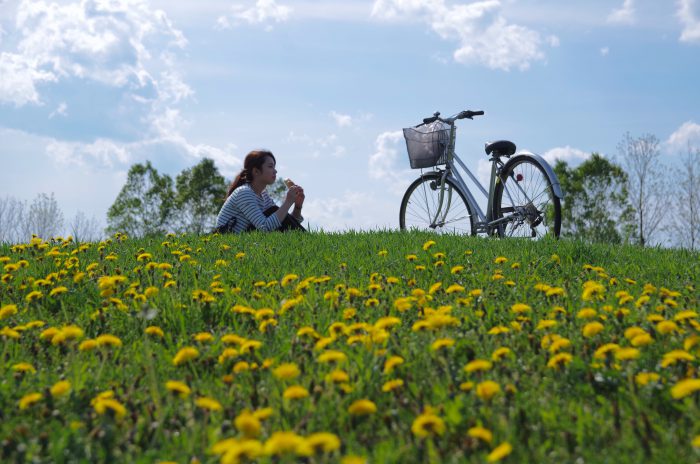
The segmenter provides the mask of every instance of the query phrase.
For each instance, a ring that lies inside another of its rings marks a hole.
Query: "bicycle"
[[[563,195],[560,184],[551,166],[541,156],[525,151],[516,152],[516,146],[512,141],[502,140],[486,144],[485,149],[491,163],[491,170],[488,193],[454,151],[456,136],[456,121],[484,115],[484,111],[471,111],[467,110],[448,118],[441,118],[438,111],[431,117],[423,118],[423,123],[403,130],[410,163],[412,169],[421,169],[421,175],[408,188],[402,200],[399,219],[401,230],[412,229],[432,230],[437,232],[477,234],[539,238],[547,236],[559,237],[561,225],[561,202]],[[458,170],[457,165],[462,168],[487,199],[486,214],[482,211]],[[426,173],[422,172],[423,168],[434,168]]]

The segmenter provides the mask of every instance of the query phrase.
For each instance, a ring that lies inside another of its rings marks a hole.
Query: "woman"
[[[227,197],[221,209],[217,219],[217,231],[238,233],[255,229],[267,231],[294,229],[303,229],[300,224],[303,220],[301,211],[305,197],[303,189],[295,184],[290,186],[285,199],[281,206],[277,207],[266,191],[266,187],[274,183],[276,179],[276,161],[274,156],[271,152],[264,150],[256,150],[249,153],[244,160],[244,167],[228,189]],[[287,214],[292,206],[294,206],[291,217]]]

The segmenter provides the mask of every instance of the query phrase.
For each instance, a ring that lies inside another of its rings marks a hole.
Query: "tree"
[[[675,196],[675,212],[672,227],[677,243],[691,249],[700,248],[700,192],[698,192],[698,183],[700,179],[700,170],[697,166],[700,161],[700,149],[693,149],[689,145],[687,154],[683,157],[681,167],[676,170],[674,178],[677,180]]]
[[[566,162],[559,160],[554,167],[564,193],[564,203],[562,209],[562,234],[592,242],[617,243],[629,241],[634,231],[633,212],[628,200],[628,194],[626,189],[627,175],[622,169],[597,153],[593,153],[591,157],[576,168],[569,168]]]
[[[220,209],[227,190],[226,182],[211,159],[204,158],[197,165],[181,172],[176,179],[176,211],[174,217],[180,231],[198,234],[210,231],[215,227],[217,214]]]
[[[27,207],[26,202],[22,201],[10,196],[7,196],[0,199],[0,243],[17,243],[23,240],[22,233]]]
[[[618,146],[618,150],[622,160],[622,165],[628,175],[627,187],[632,205],[635,211],[636,235],[640,245],[644,246],[654,238],[654,234],[658,231],[666,212],[668,200],[667,188],[664,182],[664,169],[659,161],[660,153],[658,140],[654,135],[645,134],[637,138],[632,138],[628,132]]]
[[[28,214],[22,224],[22,234],[26,240],[32,233],[46,240],[63,232],[64,217],[52,192],[50,196],[44,193],[39,193],[30,206]]]
[[[95,217],[88,218],[82,211],[78,211],[72,220],[69,227],[70,233],[76,242],[90,242],[99,240],[101,235],[100,230],[100,225]]]
[[[171,221],[174,204],[173,180],[167,175],[160,175],[148,160],[145,165],[141,164],[134,164],[129,170],[126,183],[122,188],[115,201],[107,212],[108,221],[107,233],[123,232],[130,236],[139,237],[149,235],[166,233]]]
[[[273,184],[267,188],[268,193],[273,200],[277,203],[281,203],[285,200],[288,189],[283,179],[278,177]]]

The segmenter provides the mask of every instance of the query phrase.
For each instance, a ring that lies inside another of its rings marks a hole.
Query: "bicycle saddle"
[[[516,145],[512,142],[505,140],[501,140],[495,142],[487,143],[485,147],[485,151],[487,155],[491,155],[493,153],[497,156],[506,156],[508,157],[514,154],[516,150]]]

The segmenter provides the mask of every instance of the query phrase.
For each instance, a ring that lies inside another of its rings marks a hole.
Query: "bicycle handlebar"
[[[455,116],[450,118],[440,118],[440,113],[436,112],[432,117],[424,118],[422,123],[415,127],[419,127],[423,125],[432,123],[436,121],[440,121],[449,124],[453,124],[455,120],[462,119],[473,119],[474,116],[479,116],[484,115],[484,111],[476,111],[466,110],[462,111]]]

